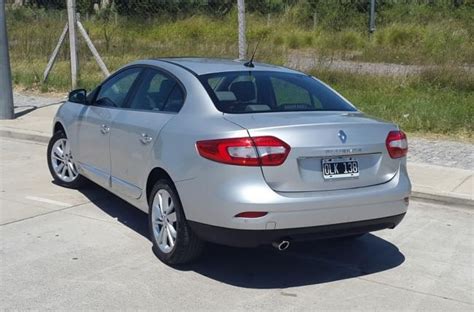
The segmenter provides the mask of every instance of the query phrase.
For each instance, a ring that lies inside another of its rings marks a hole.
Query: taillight
[[[407,138],[404,132],[400,131],[391,131],[388,135],[386,141],[386,146],[389,154],[391,158],[398,158],[406,156],[408,151],[408,145]]]
[[[198,141],[196,144],[199,154],[203,157],[217,162],[235,165],[246,166],[277,166],[282,164],[286,159],[291,149],[289,145],[277,138],[269,136],[263,136],[259,137],[255,137],[220,139],[214,140]]]

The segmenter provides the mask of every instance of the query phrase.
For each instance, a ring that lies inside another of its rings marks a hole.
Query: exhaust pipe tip
[[[280,251],[284,251],[285,250],[290,246],[290,242],[286,240],[283,240],[279,242],[273,242],[272,245],[274,247]]]

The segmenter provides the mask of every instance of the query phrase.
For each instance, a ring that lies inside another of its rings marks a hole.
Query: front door
[[[150,166],[153,146],[159,144],[158,139],[160,131],[169,120],[173,118],[182,106],[184,99],[184,93],[177,81],[170,76],[158,70],[152,69],[147,69],[142,76],[138,85],[128,99],[127,110],[122,111],[113,119],[110,142],[111,157],[112,189],[133,199],[137,199],[141,196]]]
[[[110,187],[110,135],[112,122],[123,107],[128,94],[139,75],[141,68],[131,68],[119,72],[103,83],[95,99],[87,108],[82,116],[77,130],[78,154],[76,160],[83,175],[102,186],[106,187]]]

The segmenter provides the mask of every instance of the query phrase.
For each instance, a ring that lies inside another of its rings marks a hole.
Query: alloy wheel
[[[65,182],[71,182],[75,180],[79,175],[71,153],[70,146],[67,139],[63,138],[57,140],[52,147],[50,156],[53,169],[55,173],[59,179]]]
[[[168,191],[164,189],[159,189],[153,200],[152,207],[152,220],[153,234],[158,246],[163,253],[170,253],[173,249],[176,243],[177,233],[177,220],[174,202],[173,199]]]

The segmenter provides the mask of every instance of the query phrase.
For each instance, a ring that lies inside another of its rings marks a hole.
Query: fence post
[[[237,0],[238,12],[238,45],[239,59],[243,61],[246,57],[246,51],[247,47],[246,40],[246,36],[245,31],[246,33],[245,16],[245,1],[243,0]]]
[[[375,12],[376,0],[371,0],[370,7],[369,25],[369,33],[372,34],[375,30]]]
[[[109,77],[110,73],[102,59],[99,54],[97,50],[93,44],[84,27],[80,21],[79,16],[77,19],[77,24],[79,32],[81,33],[85,41],[91,52],[96,60],[96,61],[99,66],[105,77]]]
[[[61,34],[58,42],[55,48],[54,49],[52,54],[49,60],[46,68],[43,75],[43,83],[47,80],[50,73],[53,67],[57,57],[59,53],[60,48],[64,41],[68,32],[69,27],[67,23],[66,24]]]
[[[8,42],[6,23],[5,0],[0,0],[0,119],[13,119],[14,117],[11,72],[9,57]]]
[[[314,12],[313,15],[313,30],[316,30],[317,26],[317,12]]]
[[[76,4],[75,0],[67,0],[68,21],[69,29],[70,54],[71,79],[72,90],[73,89],[77,88],[78,64],[78,59],[76,42],[77,42],[75,27],[76,23]]]

